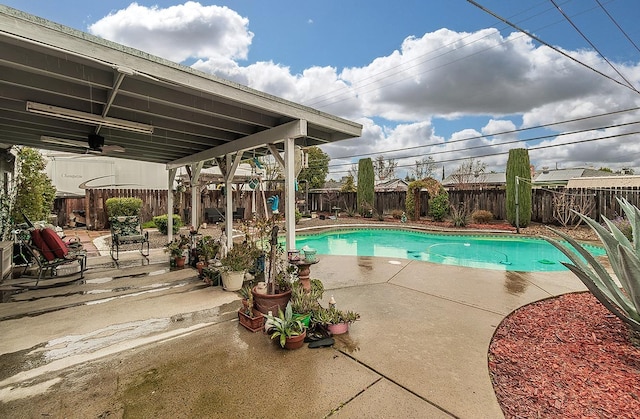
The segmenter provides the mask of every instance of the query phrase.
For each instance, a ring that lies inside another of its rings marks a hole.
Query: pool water
[[[382,229],[350,229],[300,236],[296,236],[296,248],[308,246],[317,250],[318,255],[336,255],[369,256],[410,259],[451,265],[500,270],[537,272],[535,271],[559,271],[567,269],[559,262],[570,262],[563,254],[543,239],[524,237],[493,235],[465,235],[432,233],[404,230]],[[605,255],[604,248],[588,245],[586,249],[595,256]]]

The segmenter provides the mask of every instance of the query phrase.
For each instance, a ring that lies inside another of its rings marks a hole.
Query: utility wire
[[[596,2],[599,6],[609,18],[623,34],[627,39],[635,48],[638,52],[640,52],[640,48],[638,46],[630,37],[618,23],[599,0],[595,0]]]
[[[635,91],[639,93],[637,89],[634,88],[632,83],[609,61],[595,45],[594,43],[590,41],[588,37],[584,34],[564,11],[560,7],[554,0],[549,0],[569,23],[578,33],[602,58],[627,84],[631,88]]]
[[[623,113],[639,110],[640,107],[635,107],[622,110],[613,111],[600,114],[582,117],[556,122],[538,125],[536,126],[517,129],[469,137],[448,141],[444,143],[431,143],[397,149],[358,154],[356,155],[332,157],[335,159],[351,158],[363,156],[368,156],[376,154],[392,153],[426,147],[436,145],[445,145],[461,142],[509,134],[524,132],[529,130],[545,128],[551,126],[571,123]],[[608,127],[594,127],[586,130],[596,130]],[[557,136],[564,135],[564,133],[556,134]]]
[[[630,89],[636,93],[640,93],[639,91],[632,86],[625,84],[590,66],[573,57],[567,53],[553,46],[535,35],[532,34],[522,28],[502,17],[473,0],[466,0],[470,3],[475,6],[519,31],[536,41],[548,47],[578,64],[606,78],[623,87]]]
[[[631,135],[640,134],[640,131],[635,131],[633,132],[625,133],[593,138],[558,144],[550,144],[530,147],[527,151],[535,151],[563,146],[567,146],[598,141],[623,137]],[[493,157],[494,156],[505,155],[509,153],[509,150],[502,152],[490,153],[481,155],[473,156],[473,158]],[[446,163],[465,160],[470,157],[459,157],[457,158],[446,159],[433,162],[436,164]],[[407,164],[403,165],[399,165],[395,168],[403,168],[414,167],[414,164]],[[353,163],[345,163],[343,164],[337,164],[330,167],[346,166]],[[343,171],[331,172],[334,173],[346,173],[349,171],[341,170]],[[428,153],[422,155],[430,155]]]

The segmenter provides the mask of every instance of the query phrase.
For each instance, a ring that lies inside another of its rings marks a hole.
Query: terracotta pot
[[[239,323],[243,326],[249,330],[253,332],[257,332],[263,329],[264,325],[265,318],[261,313],[254,309],[252,314],[253,316],[246,315],[243,308],[238,311]]]
[[[254,301],[254,308],[264,314],[268,314],[270,310],[274,316],[277,316],[279,308],[284,312],[287,304],[291,297],[291,289],[283,293],[275,294],[261,294],[256,291],[256,286],[252,290]]]
[[[332,334],[333,335],[343,334],[348,332],[349,323],[339,323],[337,324],[332,324],[328,325],[328,329]]]
[[[301,348],[304,344],[304,340],[306,336],[306,329],[303,333],[297,336],[286,338],[286,340],[284,348],[287,349],[291,350]]]
[[[182,257],[175,257],[175,266],[181,268],[185,266],[186,258],[185,256],[180,256]]]

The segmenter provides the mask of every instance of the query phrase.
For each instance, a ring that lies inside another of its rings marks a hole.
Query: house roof
[[[616,187],[620,188],[633,187],[640,187],[640,175],[610,175],[608,176],[585,177],[579,178],[574,178],[569,180],[567,186],[569,188],[611,188]]]
[[[43,149],[86,154],[89,136],[95,134],[102,137],[107,149],[124,149],[116,157],[165,164],[170,168],[206,160],[243,150],[251,150],[258,155],[270,152],[266,144],[274,144],[275,150],[281,150],[284,138],[295,138],[296,145],[313,146],[360,136],[362,125],[258,91],[128,47],[96,37],[0,4],[0,145],[4,149],[17,144]]]
[[[582,168],[575,168],[571,169],[559,169],[540,172],[536,174],[533,180],[534,183],[567,183],[571,178],[589,177],[610,176],[611,172],[602,171],[594,169]]]

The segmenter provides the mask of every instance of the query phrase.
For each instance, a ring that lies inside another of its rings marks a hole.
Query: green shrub
[[[368,158],[358,160],[358,167],[357,197],[358,211],[362,216],[367,215],[366,212],[373,208],[375,196],[374,186],[375,188],[375,176],[372,159]]]
[[[429,215],[431,215],[435,221],[442,221],[448,213],[449,207],[449,198],[447,192],[442,192],[429,200]]]
[[[511,224],[515,226],[517,217],[519,227],[524,227],[528,226],[531,220],[532,210],[532,191],[530,161],[527,149],[510,149],[506,169],[506,207],[507,219]],[[518,205],[516,205],[516,195],[518,198]]]
[[[493,220],[494,219],[493,215],[490,211],[484,210],[477,210],[473,212],[471,216],[473,223],[480,224],[487,224]]]
[[[168,219],[167,215],[163,215],[159,216],[153,217],[153,221],[160,233],[164,234],[168,234]],[[173,234],[177,234],[179,232],[179,228],[184,225],[179,215],[175,214],[173,216]]]
[[[110,198],[106,200],[106,206],[108,217],[125,216],[139,216],[141,210],[142,204],[142,200],[138,198]]]

